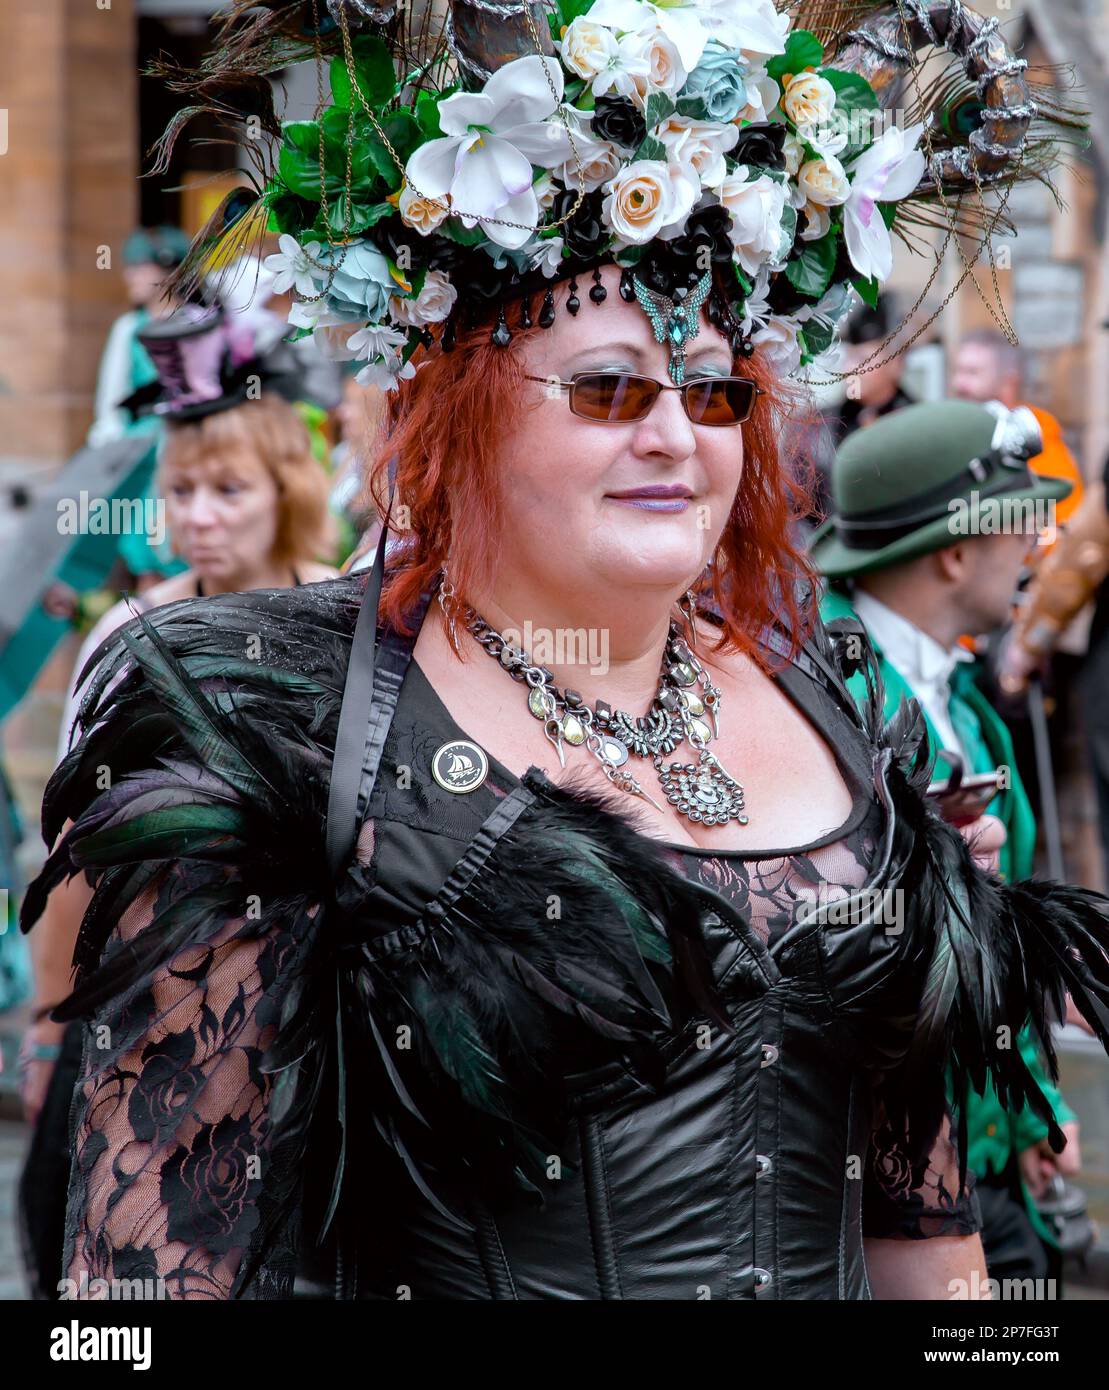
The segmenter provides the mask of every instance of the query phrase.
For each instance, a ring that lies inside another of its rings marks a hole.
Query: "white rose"
[[[797,186],[809,202],[826,207],[839,206],[846,202],[850,194],[850,183],[842,165],[833,155],[826,159],[809,160],[800,169],[797,176]]]
[[[598,140],[587,134],[574,131],[573,140],[582,169],[581,177],[586,192],[594,191],[615,177],[623,165],[623,158],[617,147],[610,142]],[[579,179],[577,163],[572,154],[570,158],[553,172],[565,187],[576,194],[579,188]]]
[[[696,171],[703,187],[716,188],[725,177],[727,170],[724,153],[733,148],[739,137],[738,127],[673,115],[657,131],[658,137],[667,148],[668,160],[691,167]]]
[[[688,75],[674,42],[660,30],[656,29],[627,38],[621,47],[630,57],[641,60],[647,70],[643,73],[632,71],[634,88],[632,100],[641,110],[645,109],[648,96],[658,90],[674,97],[684,85]]]
[[[774,369],[777,375],[788,376],[797,370],[801,361],[801,351],[797,326],[785,317],[771,315],[765,325],[755,333],[751,340],[753,344]]]
[[[763,70],[758,70],[747,75],[744,80],[749,103],[736,115],[735,124],[740,125],[748,122],[761,124],[767,122],[778,104],[780,93],[779,84]]]
[[[793,133],[787,134],[783,143],[783,153],[786,169],[791,178],[797,175],[805,157],[804,150],[804,143]]]
[[[457,291],[445,273],[437,270],[430,270],[425,277],[424,284],[418,296],[402,298],[396,295],[390,299],[391,316],[396,322],[416,326],[443,321],[448,317],[457,298]]]
[[[446,203],[446,198],[435,200],[427,199],[418,195],[406,181],[398,201],[398,209],[403,223],[414,228],[423,236],[430,235],[449,215],[449,209],[438,204]]]
[[[785,77],[781,101],[783,111],[798,129],[823,127],[828,123],[835,105],[836,97],[835,90],[827,80],[814,73],[807,72]]]
[[[579,16],[570,23],[561,41],[561,58],[564,66],[589,82],[608,66],[618,49],[616,38],[610,30]]]
[[[788,193],[787,185],[776,181],[765,173],[751,181],[746,166],[741,166],[723,180],[715,192],[731,216],[730,237],[738,259],[746,274],[756,275],[765,263],[776,254],[782,239],[781,224]]]

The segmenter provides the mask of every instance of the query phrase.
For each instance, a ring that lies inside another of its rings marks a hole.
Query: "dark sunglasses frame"
[[[693,423],[710,427],[733,427],[748,421],[758,399],[766,391],[749,378],[744,377],[711,375],[692,378],[680,385],[669,385],[647,376],[635,373],[608,371],[585,371],[577,373],[568,381],[553,377],[528,375],[526,379],[551,385],[556,384],[569,391],[569,407],[572,413],[594,423],[634,423],[646,418],[665,389],[682,392],[682,404],[687,416]],[[655,395],[649,398],[643,413],[623,419],[606,420],[574,408],[576,389],[584,380],[616,378],[650,384],[655,388]],[[751,399],[745,414],[733,421],[717,422],[697,419],[691,414],[688,392],[707,381],[712,383],[729,382],[743,382],[751,391]]]

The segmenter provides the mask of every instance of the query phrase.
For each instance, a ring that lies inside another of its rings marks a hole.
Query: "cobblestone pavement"
[[[22,1299],[28,1297],[19,1255],[15,1219],[16,1187],[29,1132],[24,1124],[14,1121],[0,1120],[0,1301]]]

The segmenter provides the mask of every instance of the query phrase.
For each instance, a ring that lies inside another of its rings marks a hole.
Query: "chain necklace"
[[[582,746],[599,760],[607,779],[621,791],[647,800],[660,811],[664,810],[626,766],[630,756],[651,757],[665,800],[690,821],[706,825],[747,824],[743,788],[724,768],[706,744],[719,735],[718,718],[722,695],[682,637],[678,623],[672,619],[658,689],[647,715],[636,718],[599,699],[591,708],[576,690],[556,686],[551,670],[535,663],[527,652],[511,644],[471,607],[464,606],[465,626],[478,642],[516,680],[529,686],[528,707],[533,716],[542,721],[545,735],[556,749],[562,766],[566,766],[564,746]],[[663,762],[684,740],[698,754],[696,763]]]

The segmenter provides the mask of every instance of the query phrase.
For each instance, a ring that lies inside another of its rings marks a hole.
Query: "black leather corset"
[[[479,1195],[474,1187],[459,1193],[462,1220],[453,1219],[418,1191],[394,1153],[371,1140],[357,1147],[360,1179],[325,1247],[304,1252],[296,1292],[301,1295],[391,1299],[584,1298],[869,1298],[862,1246],[863,1173],[874,1116],[870,1077],[835,1029],[813,927],[790,932],[771,949],[727,903],[710,896],[699,926],[734,1034],[693,1017],[662,1043],[666,1081],[654,1091],[620,1061],[564,1072],[571,1116],[563,1138],[549,1155],[542,1206]],[[488,832],[489,818],[520,783],[493,759],[488,783],[471,797],[436,795],[428,769],[436,748],[461,735],[416,666],[409,666],[370,805],[375,835],[374,917],[377,930],[409,931],[465,851]],[[832,741],[840,738],[841,766],[855,785],[866,785],[869,768],[855,730],[807,678],[795,672],[782,682]],[[430,1141],[449,1150],[452,1136],[446,1128]]]

